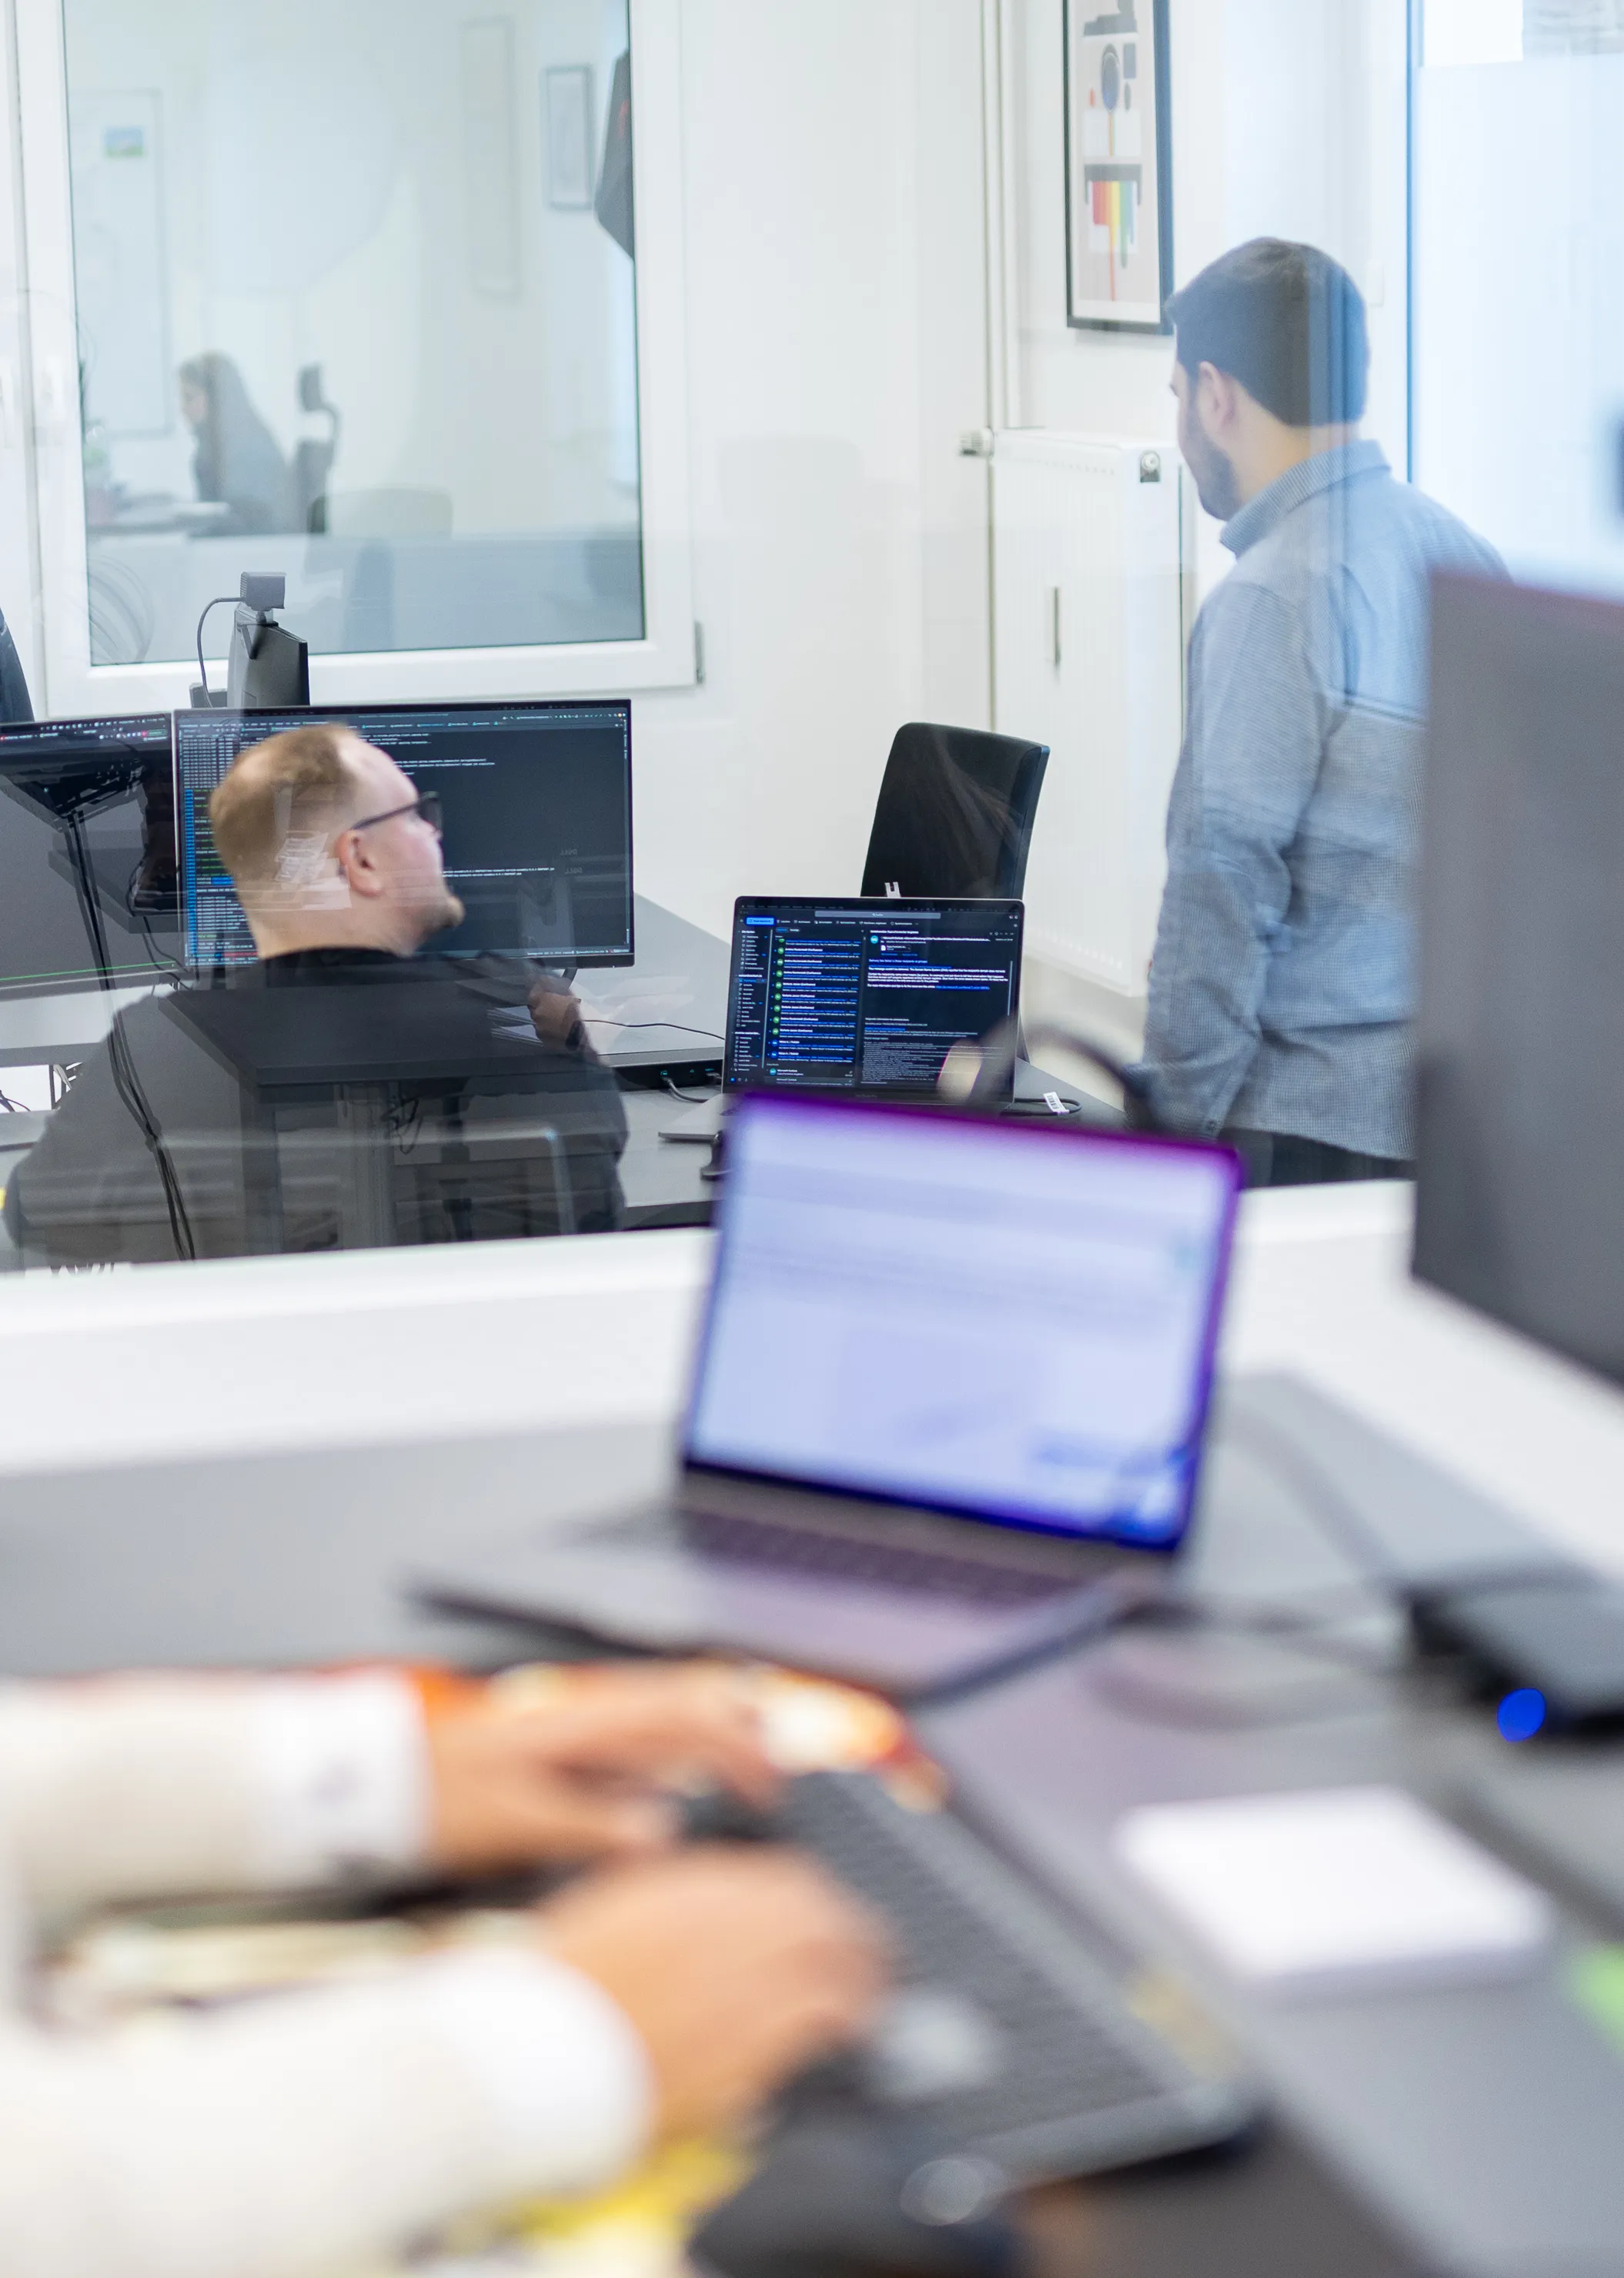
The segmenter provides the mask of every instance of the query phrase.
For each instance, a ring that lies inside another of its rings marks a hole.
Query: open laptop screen
[[[760,1086],[807,1090],[932,1095],[947,1053],[958,1042],[977,1042],[1015,1011],[1019,1000],[1024,905],[1009,899],[795,899],[759,897],[736,903],[724,1083],[729,1091]]]
[[[1191,1516],[1241,1166],[1228,1150],[1144,1136],[948,1116],[923,1110],[757,1094],[741,1099],[731,1121],[717,1265],[686,1432],[689,1464],[883,1498],[1045,1531],[1170,1549],[1183,1537]]]

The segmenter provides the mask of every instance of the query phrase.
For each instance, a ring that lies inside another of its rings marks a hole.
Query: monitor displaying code
[[[187,712],[176,717],[176,761],[183,904],[189,961],[201,968],[248,962],[255,955],[248,921],[209,828],[208,798],[240,753],[279,731],[319,720],[340,721],[393,759],[416,786],[438,794],[443,807],[446,878],[467,908],[465,922],[433,941],[437,954],[500,954],[571,966],[629,964],[634,955],[629,704],[619,701],[325,707],[293,713]]]

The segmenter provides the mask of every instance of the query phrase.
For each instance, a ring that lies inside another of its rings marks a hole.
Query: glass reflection
[[[80,332],[92,663],[187,659],[202,606],[253,568],[286,575],[290,621],[318,653],[639,638],[643,627],[628,0],[530,0],[499,17],[461,21],[429,0],[292,0],[269,15],[209,0],[65,0],[75,286]]]
[[[314,722],[253,746],[236,761],[211,800],[213,831],[237,886],[256,955],[215,975],[217,985],[149,997],[120,1012],[5,1187],[4,1227],[23,1265],[78,1265],[604,1231],[621,1222],[625,1117],[614,1080],[590,1046],[576,998],[564,982],[520,957],[445,958],[430,945],[463,921],[463,906],[446,881],[439,835],[409,778],[389,756],[338,722]],[[72,837],[83,799],[46,784],[45,806]]]

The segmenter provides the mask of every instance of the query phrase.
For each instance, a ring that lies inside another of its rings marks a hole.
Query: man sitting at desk
[[[7,1192],[7,1225],[28,1262],[58,1265],[463,1240],[613,1228],[623,1208],[617,1168],[627,1130],[615,1082],[586,1044],[576,1000],[555,982],[533,980],[523,1035],[493,1025],[491,978],[469,962],[425,955],[424,945],[463,915],[446,880],[434,809],[392,759],[341,725],[312,722],[245,751],[212,796],[214,836],[252,930],[258,963],[232,970],[223,990],[183,990],[122,1013]]]

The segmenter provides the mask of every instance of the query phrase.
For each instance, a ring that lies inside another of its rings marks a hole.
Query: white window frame
[[[490,697],[614,694],[693,684],[696,676],[688,461],[679,11],[671,0],[630,0],[637,241],[637,332],[645,633],[642,640],[312,656],[312,700],[332,704]],[[196,673],[194,661],[99,668],[90,663],[82,448],[79,412],[63,0],[12,0],[16,70],[5,110],[23,196],[24,343],[34,413],[30,477],[40,573],[35,710],[62,717],[185,707]]]
[[[22,187],[18,138],[11,125],[17,114],[13,10],[8,4],[0,18],[0,601],[35,699],[43,685],[43,654],[40,640],[41,575],[37,546],[38,516],[32,472],[34,405],[27,355],[27,281]]]

